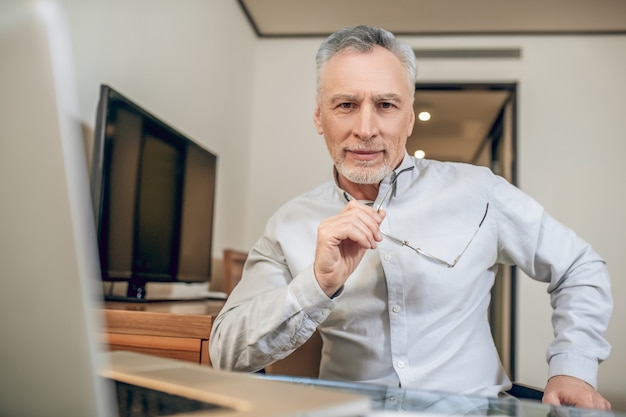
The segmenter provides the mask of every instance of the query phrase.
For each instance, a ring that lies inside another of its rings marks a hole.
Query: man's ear
[[[314,123],[316,127],[317,132],[321,135],[324,133],[321,121],[321,110],[318,102],[316,104],[314,112]]]

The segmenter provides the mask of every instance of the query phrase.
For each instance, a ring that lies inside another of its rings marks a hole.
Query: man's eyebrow
[[[385,101],[389,101],[398,102],[398,103],[402,102],[402,98],[399,94],[393,93],[384,93],[382,94],[378,94],[373,97],[373,101],[376,102]]]
[[[347,101],[348,102],[357,101],[361,99],[360,96],[353,94],[341,93],[339,94],[333,95],[331,98],[331,102],[335,103],[338,102],[343,102]]]
[[[362,100],[362,96],[354,94],[342,93],[331,96],[331,102],[335,103],[338,102],[349,102],[358,101]],[[381,93],[373,96],[372,99],[373,102],[388,101],[398,102],[399,103],[403,101],[401,95],[394,93]]]

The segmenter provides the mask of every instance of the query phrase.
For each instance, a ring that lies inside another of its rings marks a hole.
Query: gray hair
[[[375,46],[380,46],[390,51],[399,59],[406,71],[408,82],[411,89],[414,86],[417,78],[417,65],[415,53],[410,46],[397,40],[393,34],[385,29],[362,25],[342,29],[330,35],[320,46],[316,56],[317,74],[317,90],[319,95],[322,72],[329,60],[338,53],[347,50],[351,50],[364,53],[372,51]]]

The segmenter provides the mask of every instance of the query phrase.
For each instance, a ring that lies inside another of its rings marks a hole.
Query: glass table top
[[[626,417],[626,413],[616,412],[609,412],[562,406],[553,406],[544,404],[539,401],[520,399],[509,396],[494,398],[461,395],[442,392],[434,392],[366,384],[321,380],[310,378],[287,376],[258,374],[258,377],[275,380],[302,384],[345,391],[359,394],[369,397],[372,403],[372,417],[400,414],[440,415],[455,416],[464,415],[473,416],[551,417]]]

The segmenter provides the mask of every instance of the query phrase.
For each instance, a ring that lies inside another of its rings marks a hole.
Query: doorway
[[[489,167],[494,173],[517,185],[516,129],[517,123],[517,83],[417,83],[416,87],[414,107],[416,118],[415,126],[412,134],[407,141],[406,147],[409,154],[436,160],[460,162]],[[500,265],[491,296],[489,315],[492,332],[502,363],[510,378],[515,379],[515,288],[516,274],[515,267]]]

